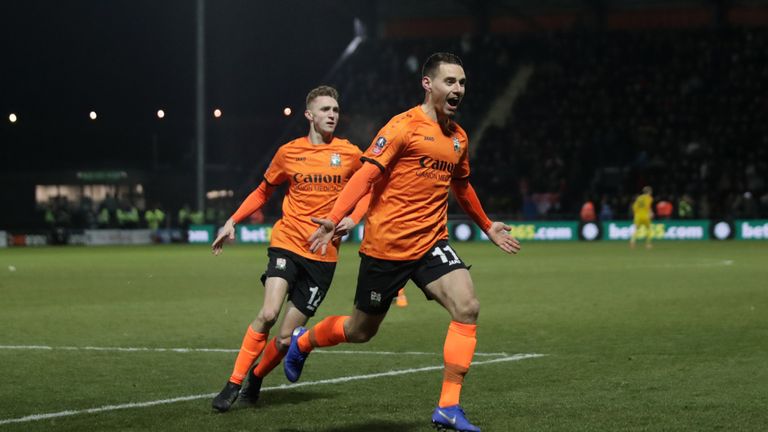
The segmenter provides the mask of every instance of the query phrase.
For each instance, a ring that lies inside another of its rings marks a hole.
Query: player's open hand
[[[327,248],[328,243],[332,241],[335,231],[335,226],[332,220],[328,219],[318,218],[311,217],[311,221],[319,225],[317,229],[308,239],[307,242],[310,246],[310,252],[315,253],[319,250],[322,256],[326,256]]]
[[[487,233],[489,239],[501,249],[507,253],[512,254],[516,254],[520,251],[521,246],[518,240],[510,236],[511,227],[501,222],[493,222]]]
[[[342,219],[335,227],[335,232],[333,237],[333,241],[337,240],[348,234],[354,227],[356,225],[353,219],[347,216]]]
[[[234,223],[230,218],[225,224],[219,231],[219,233],[217,237],[212,244],[212,251],[214,255],[219,255],[223,249],[224,244],[228,238],[230,240],[235,240],[235,228]]]

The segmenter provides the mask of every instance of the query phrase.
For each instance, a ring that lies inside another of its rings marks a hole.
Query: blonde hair
[[[339,97],[338,91],[334,88],[330,86],[325,85],[321,85],[313,89],[307,94],[306,100],[306,104],[307,110],[311,102],[318,97],[323,96],[328,96],[338,101]]]

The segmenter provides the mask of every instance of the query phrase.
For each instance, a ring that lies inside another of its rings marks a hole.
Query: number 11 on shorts
[[[432,256],[436,256],[440,257],[442,263],[447,263],[450,265],[459,264],[460,260],[457,255],[450,246],[451,245],[447,245],[441,249],[438,245],[432,252]],[[448,253],[453,257],[450,261],[446,255],[443,251]]]

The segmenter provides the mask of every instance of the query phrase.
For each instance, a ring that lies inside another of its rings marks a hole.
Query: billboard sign
[[[736,234],[736,239],[745,240],[768,240],[768,220],[735,220]]]
[[[510,235],[522,241],[572,241],[578,239],[578,222],[572,221],[536,221],[532,222],[504,222],[511,227]],[[478,228],[474,223],[468,222],[459,222],[448,225],[452,240],[463,241],[479,240],[488,241],[487,235]]]
[[[188,230],[187,235],[187,241],[190,243],[212,243],[214,239],[214,231],[215,229],[213,225],[191,225]]]
[[[637,239],[641,240],[650,235],[652,239],[661,240],[702,240],[709,239],[710,227],[710,222],[707,220],[690,220],[686,221],[678,220],[666,220],[652,223],[650,230],[641,226],[638,233]],[[628,221],[607,221],[603,223],[603,238],[606,240],[630,240],[635,230],[634,225]]]

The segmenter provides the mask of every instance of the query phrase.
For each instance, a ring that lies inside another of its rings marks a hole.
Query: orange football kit
[[[464,130],[452,121],[445,132],[436,121],[427,116],[419,105],[390,119],[363,155],[364,164],[344,189],[327,217],[337,224],[373,186],[361,248],[361,263],[355,307],[368,313],[386,313],[388,305],[362,303],[369,300],[384,303],[384,299],[364,285],[388,278],[378,269],[391,268],[393,274],[403,267],[402,275],[413,277],[442,265],[458,264],[454,268],[467,268],[448,245],[447,214],[449,188],[453,190],[458,202],[469,216],[487,233],[492,224],[484,212],[474,190],[469,183],[468,139]],[[439,406],[444,407],[458,404],[464,377],[471,363],[476,344],[476,325],[451,321],[444,347],[445,370]],[[319,322],[296,340],[299,350],[306,354],[316,347],[332,346],[347,341],[343,326],[349,316],[331,316]],[[394,288],[393,294],[403,285],[400,279],[390,285]],[[372,266],[363,267],[372,260],[380,260]],[[424,261],[437,264],[423,265]]]

